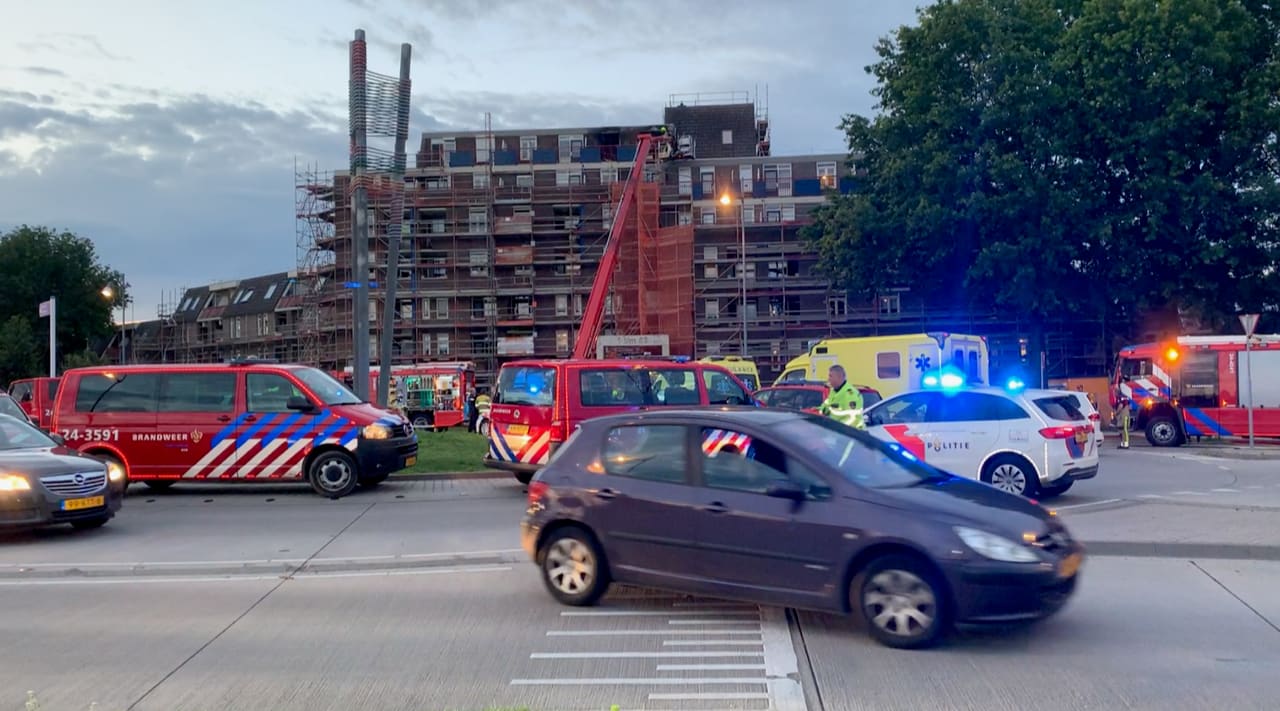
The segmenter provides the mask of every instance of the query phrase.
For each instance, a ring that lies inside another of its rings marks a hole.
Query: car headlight
[[[31,489],[30,484],[26,478],[22,476],[10,474],[0,474],[0,491],[26,491]]]
[[[119,464],[115,462],[107,462],[107,475],[110,482],[117,482],[123,480],[125,473],[123,467]]]
[[[382,424],[374,423],[364,426],[362,433],[364,438],[372,440],[381,440],[390,438],[391,434],[390,428]]]
[[[1040,561],[1038,556],[1029,548],[1006,538],[981,530],[964,527],[954,527],[954,531],[965,544],[972,550],[982,556],[992,560],[1017,563],[1031,563]]]

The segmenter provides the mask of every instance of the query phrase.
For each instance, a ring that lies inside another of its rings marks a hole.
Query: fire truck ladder
[[[655,145],[669,143],[670,137],[664,133],[641,133],[638,138],[634,163],[623,190],[607,239],[604,252],[594,279],[572,355],[576,359],[590,358],[595,351],[596,342],[602,328],[605,302],[611,279],[617,263],[623,232],[635,204],[638,185],[644,181],[646,164]]]

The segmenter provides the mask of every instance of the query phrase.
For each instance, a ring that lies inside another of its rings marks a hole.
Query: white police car
[[[1016,379],[1006,388],[966,387],[961,376],[951,373],[924,377],[925,389],[907,392],[883,400],[866,411],[867,432],[873,436],[896,444],[933,466],[957,475],[980,480],[1008,492],[1025,496],[1056,496],[1068,490],[1076,480],[1096,477],[1099,465],[1098,448],[1093,426],[1070,392],[1025,389]]]

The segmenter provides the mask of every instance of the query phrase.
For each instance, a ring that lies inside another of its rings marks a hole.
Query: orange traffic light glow
[[[1169,348],[1166,352],[1166,359],[1170,361],[1176,361],[1179,357],[1179,351],[1175,348]]]

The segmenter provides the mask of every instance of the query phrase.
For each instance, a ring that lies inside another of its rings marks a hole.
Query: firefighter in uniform
[[[1132,404],[1129,398],[1125,397],[1121,397],[1118,406],[1117,418],[1121,433],[1121,442],[1118,448],[1127,449],[1130,447],[1130,432],[1132,424]]]
[[[847,382],[844,368],[837,364],[830,368],[828,375],[829,394],[819,408],[820,413],[830,417],[850,426],[860,429],[865,429],[863,418],[863,401],[860,391],[853,385]]]

